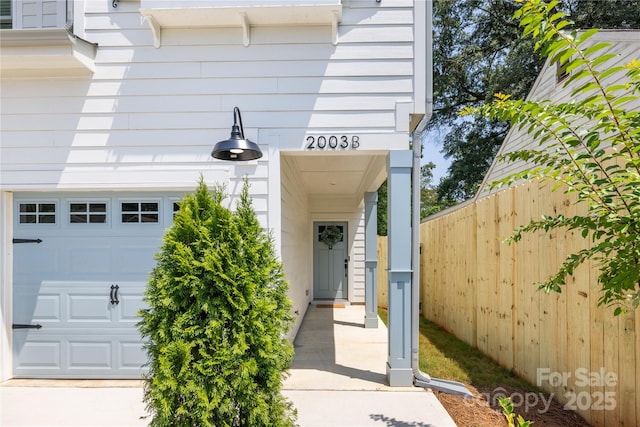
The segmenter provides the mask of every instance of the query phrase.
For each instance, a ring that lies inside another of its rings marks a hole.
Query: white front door
[[[348,299],[348,288],[347,281],[348,277],[347,234],[347,222],[316,222],[314,225],[314,299]]]
[[[154,255],[158,252],[166,225],[171,223],[174,200],[163,196],[136,195],[40,194],[17,193],[14,198],[13,372],[15,378],[140,378],[147,359],[137,327],[138,312],[143,306],[142,299],[149,273],[155,264]]]

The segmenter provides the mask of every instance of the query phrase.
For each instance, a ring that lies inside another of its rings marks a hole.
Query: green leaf
[[[576,45],[578,46],[580,45],[590,38],[600,30],[596,28],[592,28],[587,30],[580,33],[576,39]]]
[[[583,55],[587,57],[591,56],[594,53],[599,51],[612,45],[611,43],[601,42],[593,45],[582,51]],[[615,53],[614,56],[618,56]]]
[[[620,55],[613,53],[609,53],[611,54],[605,54],[598,57],[592,61],[591,66],[595,68],[595,67],[608,61],[619,56]]]

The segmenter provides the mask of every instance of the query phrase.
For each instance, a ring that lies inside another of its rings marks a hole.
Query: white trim
[[[12,331],[11,327],[13,320],[12,304],[13,260],[12,240],[13,238],[13,194],[9,192],[1,192],[0,197],[0,237],[0,314],[4,327],[0,328],[0,382],[12,378]]]
[[[426,24],[427,2],[432,0],[414,1],[414,23],[413,27],[414,33],[414,76],[413,80],[414,86],[414,114],[423,114],[426,112],[427,82],[426,80],[427,72],[426,54],[427,50],[427,40],[431,43],[431,35],[427,35]]]
[[[280,260],[282,257],[281,249],[282,239],[282,227],[281,223],[282,219],[281,206],[282,202],[281,195],[281,180],[280,147],[279,138],[276,134],[267,136],[265,132],[259,132],[260,135],[259,140],[264,143],[266,139],[268,147],[268,195],[267,204],[269,213],[267,226],[272,234],[274,246],[276,250],[276,255]]]
[[[73,33],[79,37],[86,38],[85,11],[85,0],[73,0]]]

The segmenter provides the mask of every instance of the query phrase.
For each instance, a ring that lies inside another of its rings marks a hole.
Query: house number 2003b
[[[306,136],[306,150],[336,150],[340,149],[345,150],[351,149],[354,150],[359,148],[360,144],[359,136],[355,135],[351,136],[341,135],[343,136],[330,135],[332,136]]]

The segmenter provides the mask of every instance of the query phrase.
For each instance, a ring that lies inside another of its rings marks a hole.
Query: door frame
[[[334,299],[349,300],[349,273],[350,267],[349,234],[349,221],[343,220],[314,220],[312,224],[313,236],[312,244],[313,256],[313,284],[312,289],[313,295],[313,299],[321,299],[330,300]],[[344,245],[344,257],[346,264],[342,296],[341,298],[322,298],[317,296],[316,291],[316,284],[318,281],[318,269],[317,262],[319,243],[317,240],[317,235],[319,227],[324,225],[339,225],[344,227],[343,241]]]

